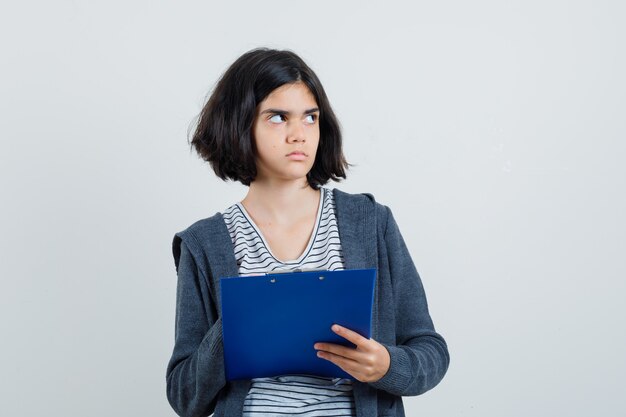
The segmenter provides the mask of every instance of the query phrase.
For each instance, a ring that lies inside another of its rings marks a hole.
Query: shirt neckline
[[[261,232],[260,228],[258,227],[241,202],[235,203],[261,240],[265,248],[275,261],[281,264],[288,265],[296,265],[302,262],[310,252],[316,237],[318,233],[326,190],[322,187],[320,187],[320,195],[315,223],[310,237],[306,247],[299,257],[297,259],[284,261],[277,258],[273,253],[267,241]]]

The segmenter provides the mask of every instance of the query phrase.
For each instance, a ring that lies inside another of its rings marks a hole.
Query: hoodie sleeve
[[[198,267],[188,246],[177,234],[173,243],[174,258],[178,276],[176,301],[175,344],[166,372],[168,401],[178,415],[187,417],[198,416],[208,416],[214,411],[219,391],[226,385],[224,367],[221,318],[218,318],[204,277]]]
[[[429,313],[425,294],[421,280],[390,209],[382,205],[387,218],[384,236],[384,247],[386,251],[393,292],[393,303],[395,307],[396,333],[396,345],[383,344],[390,353],[390,367],[387,373],[378,381],[369,384],[374,387],[399,396],[419,395],[435,387],[444,377],[449,365],[449,354],[446,343],[442,336],[435,332]]]

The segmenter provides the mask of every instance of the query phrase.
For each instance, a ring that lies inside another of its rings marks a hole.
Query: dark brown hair
[[[316,100],[319,110],[320,139],[314,164],[307,176],[308,183],[314,188],[318,188],[330,180],[337,181],[341,178],[346,178],[345,169],[349,166],[343,154],[341,129],[320,81],[316,75],[302,59],[292,51],[257,48],[247,52],[238,58],[225,72],[221,77],[200,114],[191,144],[201,158],[209,162],[215,173],[221,179],[238,181],[245,185],[250,185],[257,175],[255,159],[256,152],[252,130],[257,107],[273,90],[284,85],[301,81],[306,85]]]

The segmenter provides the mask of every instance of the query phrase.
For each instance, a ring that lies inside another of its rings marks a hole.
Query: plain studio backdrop
[[[155,1],[93,2],[77,1],[4,2],[0,8],[0,188],[1,192],[0,333],[0,414],[8,416],[173,416],[165,394],[165,368],[173,347],[176,280],[171,244],[174,233],[244,198],[246,187],[218,180],[207,165],[188,149],[187,135],[209,92],[223,71],[241,54],[257,46],[293,49],[318,73],[343,127],[346,157],[355,165],[345,182],[330,185],[351,192],[368,192],[392,208],[425,286],[435,327],[448,340],[452,365],[442,384],[426,394],[405,399],[408,416],[612,416],[626,413],[623,389],[625,334],[626,89],[626,8],[621,1],[263,2],[173,2]]]

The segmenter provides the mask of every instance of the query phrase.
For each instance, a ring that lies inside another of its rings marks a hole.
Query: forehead
[[[259,104],[260,110],[265,108],[279,106],[283,108],[287,108],[291,107],[295,108],[315,106],[317,104],[314,96],[307,86],[302,82],[298,82],[294,83],[286,84],[275,89]]]

